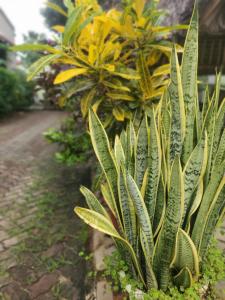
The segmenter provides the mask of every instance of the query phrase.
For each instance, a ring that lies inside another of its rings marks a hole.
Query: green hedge
[[[0,116],[13,111],[21,110],[29,106],[33,103],[33,98],[34,84],[26,81],[26,76],[24,72],[18,70],[16,71],[7,70],[6,68],[0,68]]]

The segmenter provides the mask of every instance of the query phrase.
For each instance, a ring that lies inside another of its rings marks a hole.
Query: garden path
[[[21,300],[29,300],[33,299],[42,300],[64,299],[69,300],[84,299],[84,284],[86,269],[86,263],[79,257],[78,253],[85,244],[87,237],[87,233],[81,222],[73,215],[73,207],[83,201],[78,191],[81,180],[86,181],[87,167],[67,167],[58,165],[53,158],[55,147],[47,143],[42,136],[42,132],[50,127],[58,126],[61,120],[65,117],[65,113],[57,111],[41,111],[37,112],[18,113],[0,122],[0,299]],[[79,172],[79,178],[75,175]]]

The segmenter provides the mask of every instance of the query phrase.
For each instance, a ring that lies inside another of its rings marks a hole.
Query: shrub
[[[0,68],[0,83],[1,81],[0,90],[0,115],[3,115],[12,111],[17,110],[23,109],[32,104],[33,100],[33,83],[27,83],[26,76],[23,72],[19,71],[11,71],[4,68]]]
[[[89,121],[90,133],[93,147],[102,169],[104,177],[101,188],[103,203],[97,199],[93,193],[83,186],[81,190],[90,209],[75,207],[76,214],[92,227],[112,236],[121,255],[127,264],[132,279],[138,278],[142,285],[144,290],[158,289],[166,293],[171,286],[176,286],[182,290],[189,288],[194,282],[198,282],[200,277],[204,271],[204,265],[209,244],[217,223],[223,215],[225,194],[225,158],[224,154],[225,140],[224,118],[225,114],[225,98],[219,106],[219,76],[212,98],[206,94],[202,110],[200,110],[197,98],[198,34],[198,23],[197,13],[195,9],[186,40],[181,68],[178,62],[177,52],[174,46],[171,58],[171,79],[158,107],[147,112],[138,126],[131,121],[128,126],[115,140],[114,147],[111,147],[103,125],[95,113],[91,110],[89,114]]]
[[[65,164],[70,166],[76,163],[83,162],[87,161],[90,156],[91,152],[91,147],[90,138],[88,134],[82,130],[78,130],[74,118],[68,117],[64,122],[60,129],[50,129],[43,134],[51,143],[55,143],[59,145],[60,149],[55,155],[57,161]]]
[[[185,26],[164,27],[159,25],[163,13],[156,9],[156,0],[123,1],[123,10],[112,9],[106,12],[101,7],[96,0],[79,0],[74,4],[70,1],[66,2],[68,13],[54,4],[50,6],[67,17],[66,26],[57,26],[53,28],[63,33],[56,48],[45,45],[26,45],[18,46],[14,49],[20,51],[32,50],[37,51],[44,50],[49,53],[31,66],[29,78],[33,78],[47,65],[54,63],[61,63],[63,70],[55,77],[55,84],[67,83],[66,93],[62,98],[61,105],[69,97],[78,93],[83,93],[80,101],[82,114],[86,119],[90,106],[99,113],[104,122],[104,126],[112,125],[115,121],[120,122],[133,118],[133,116],[140,117],[144,110],[150,109],[152,105],[158,102],[168,81],[169,70],[169,61],[172,49],[172,43],[167,39],[173,29],[186,28]],[[177,46],[177,50],[181,52],[182,48]]]

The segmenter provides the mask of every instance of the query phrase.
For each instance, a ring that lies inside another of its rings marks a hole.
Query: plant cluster
[[[213,299],[218,299],[215,289],[214,284],[221,280],[225,278],[225,258],[222,250],[218,249],[217,243],[213,240],[207,252],[203,267],[203,275],[198,282],[194,283],[191,287],[184,290],[180,291],[175,287],[170,287],[167,293],[159,290],[153,289],[147,293],[141,292],[142,284],[138,280],[132,279],[128,272],[128,268],[125,261],[121,257],[117,250],[110,256],[106,257],[105,260],[106,270],[104,271],[104,275],[111,284],[114,292],[123,291],[125,300],[129,294],[130,299],[135,299],[139,293],[139,299],[148,300],[167,300],[171,299],[188,300]]]
[[[0,88],[0,115],[25,108],[31,105],[33,102],[34,84],[26,81],[26,76],[23,72],[18,70],[16,71],[7,70],[6,68],[0,68],[0,83],[1,81]]]
[[[46,132],[44,134],[48,141],[52,143],[57,143],[61,149],[55,155],[57,161],[65,164],[70,166],[77,163],[84,162],[88,160],[91,154],[90,150],[91,148],[91,144],[89,135],[85,132],[78,130],[75,122],[74,118],[70,117],[65,120],[60,129],[50,129]]]
[[[127,127],[116,139],[112,148],[103,125],[92,109],[89,114],[89,125],[92,144],[104,175],[101,190],[105,205],[87,188],[82,187],[81,191],[86,199],[89,209],[77,207],[75,209],[76,214],[92,227],[112,236],[114,240],[122,258],[126,260],[131,278],[140,280],[144,290],[159,290],[166,292],[172,286],[176,286],[181,290],[191,287],[194,282],[198,282],[203,270],[202,265],[206,259],[206,254],[209,244],[217,223],[223,215],[225,202],[225,131],[224,127],[225,101],[219,102],[220,76],[218,76],[216,86],[212,97],[206,91],[202,110],[200,110],[197,92],[198,85],[197,78],[198,56],[198,16],[195,8],[186,39],[181,66],[179,65],[176,48],[173,47],[171,59],[171,79],[158,106],[145,113],[140,124],[130,122]]]
[[[122,10],[112,9],[105,12],[96,0],[78,0],[73,3],[69,1],[64,1],[67,11],[55,3],[49,2],[49,6],[56,11],[67,17],[67,21],[65,25],[54,26],[53,29],[61,33],[58,44],[54,47],[44,44],[38,44],[18,46],[14,49],[22,51],[26,50],[39,51],[43,50],[49,53],[33,64],[30,68],[30,79],[37,75],[45,66],[55,63],[60,63],[63,70],[55,77],[55,85],[67,82],[66,93],[62,98],[61,105],[72,95],[82,92],[82,97],[80,101],[82,114],[85,119],[88,114],[88,109],[91,107],[100,114],[105,126],[112,125],[116,121],[122,122],[135,117],[140,117],[144,111],[149,109],[158,102],[167,84],[170,70],[169,63],[173,44],[167,39],[173,29],[186,28],[186,26],[165,27],[160,25],[163,14],[156,7],[156,1],[135,0],[129,1],[123,1]],[[182,52],[182,48],[177,45],[177,50]]]

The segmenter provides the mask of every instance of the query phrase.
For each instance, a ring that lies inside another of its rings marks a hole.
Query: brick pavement
[[[37,219],[38,209],[36,202],[43,195],[51,189],[43,186],[36,189],[31,187],[42,177],[41,172],[45,167],[44,177],[48,172],[48,164],[52,164],[59,172],[59,167],[52,163],[52,155],[55,149],[53,145],[49,145],[42,136],[42,132],[50,127],[54,127],[59,125],[61,120],[65,117],[65,113],[49,111],[42,112],[33,112],[13,115],[13,117],[0,123],[0,299],[23,300],[37,299],[41,300],[58,299],[55,294],[59,293],[59,284],[63,283],[67,290],[66,295],[70,295],[67,299],[80,299],[79,292],[72,281],[71,276],[68,276],[68,267],[63,271],[56,268],[54,271],[38,270],[34,270],[35,259],[42,259],[42,253],[35,254],[37,257],[32,256],[32,251],[24,263],[19,262],[14,252],[17,247],[22,247],[24,241],[28,239],[28,228],[34,218]],[[54,256],[69,250],[68,243],[64,241],[49,245],[49,249],[45,249],[44,256],[46,251],[48,258],[53,260]],[[67,186],[57,192],[65,195]],[[39,235],[39,230],[34,228],[33,233]]]

